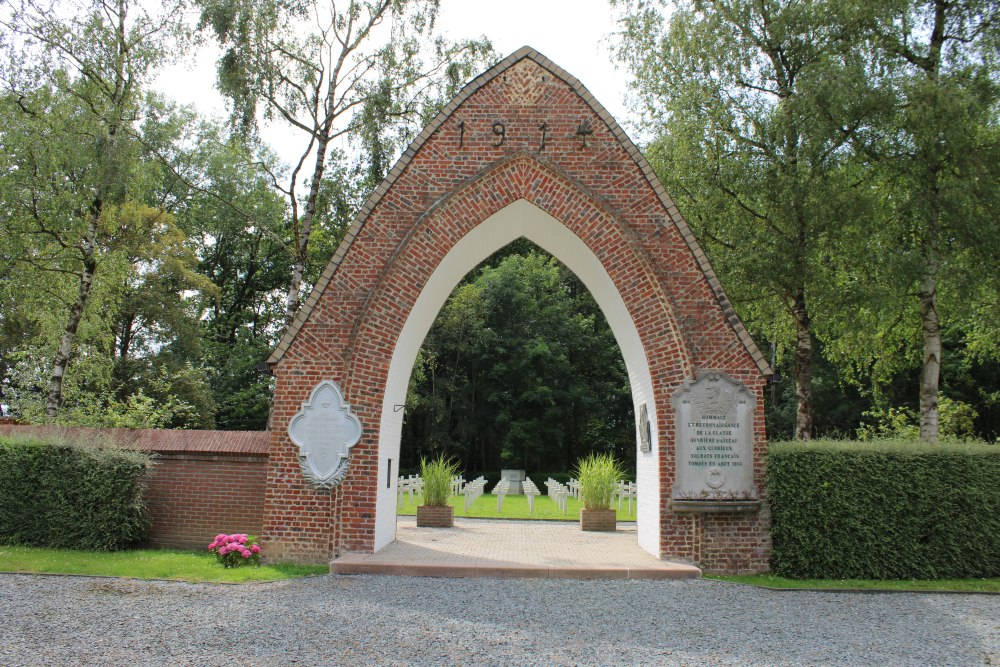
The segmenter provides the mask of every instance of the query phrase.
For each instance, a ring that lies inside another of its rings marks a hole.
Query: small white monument
[[[501,469],[501,481],[505,481],[510,482],[507,493],[513,495],[519,495],[523,493],[522,484],[526,478],[526,474],[524,470],[508,469]]]

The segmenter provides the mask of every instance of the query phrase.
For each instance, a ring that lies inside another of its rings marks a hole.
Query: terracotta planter
[[[580,514],[580,521],[581,529],[585,531],[616,531],[617,525],[616,510],[612,509],[581,509]]]
[[[449,505],[445,506],[423,505],[417,507],[417,527],[428,527],[445,528],[453,526],[453,507]]]

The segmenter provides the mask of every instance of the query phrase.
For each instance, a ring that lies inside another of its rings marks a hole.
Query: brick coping
[[[270,432],[197,430],[98,428],[16,424],[0,424],[0,434],[43,437],[57,437],[75,440],[105,439],[120,448],[162,453],[201,453],[205,454],[267,456],[270,448]]]

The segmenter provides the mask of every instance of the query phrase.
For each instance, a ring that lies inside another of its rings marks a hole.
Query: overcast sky
[[[627,74],[613,65],[609,42],[615,27],[614,15],[607,0],[501,0],[490,2],[479,0],[442,0],[437,27],[451,39],[485,36],[490,39],[497,53],[504,57],[526,45],[534,48],[580,80],[620,123],[626,131],[630,131],[625,103]],[[160,78],[159,87],[170,97],[183,104],[195,104],[203,114],[225,115],[225,105],[214,89],[216,53],[210,49],[203,49],[188,59],[166,69]],[[287,140],[288,130],[278,125],[264,132],[263,137],[286,161],[296,157],[301,144],[298,138]]]

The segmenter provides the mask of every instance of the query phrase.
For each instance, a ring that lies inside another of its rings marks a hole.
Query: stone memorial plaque
[[[672,498],[690,500],[741,500],[756,499],[757,495],[753,483],[753,421],[755,413],[755,398],[743,384],[720,372],[709,372],[693,382],[689,381],[673,396],[672,403],[675,411],[676,447],[676,477],[672,493]]]
[[[360,421],[350,410],[350,405],[345,404],[338,386],[333,381],[323,381],[315,387],[309,399],[303,402],[300,410],[291,421],[288,428],[289,436],[300,449],[299,461],[303,473],[317,488],[328,489],[336,487],[347,475],[349,449],[359,441],[362,433]]]

